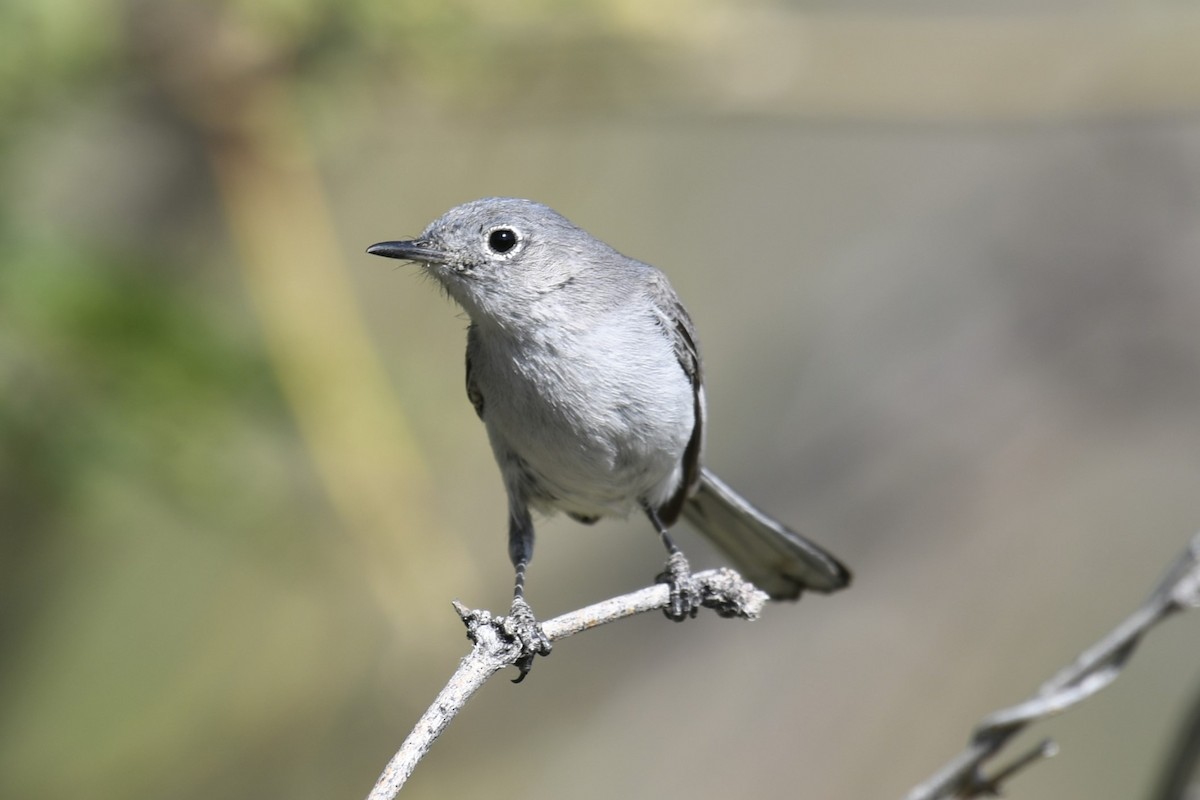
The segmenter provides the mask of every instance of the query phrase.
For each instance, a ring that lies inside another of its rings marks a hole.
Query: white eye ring
[[[483,238],[486,249],[492,256],[506,259],[514,256],[522,247],[524,243],[524,237],[518,230],[508,225],[499,225],[485,231]]]

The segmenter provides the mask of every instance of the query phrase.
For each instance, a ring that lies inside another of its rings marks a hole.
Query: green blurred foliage
[[[121,4],[115,0],[54,0],[45,3],[20,1],[0,5],[0,122],[0,130],[9,131],[51,103],[81,92],[100,87],[113,80],[121,58]]]
[[[9,232],[0,246],[0,510],[0,633],[6,655],[0,663],[0,703],[6,709],[0,772],[8,796],[67,796],[90,786],[111,797],[124,794],[122,775],[141,771],[196,737],[205,709],[226,708],[237,682],[212,684],[212,677],[257,674],[247,653],[284,655],[239,607],[265,608],[281,601],[275,584],[310,580],[320,561],[317,533],[322,519],[319,490],[308,473],[262,350],[240,310],[180,269],[167,269],[148,252],[81,250],[69,242],[32,240]],[[246,662],[200,668],[198,654]],[[181,694],[179,682],[191,674],[203,683]],[[77,753],[64,768],[59,753]]]
[[[30,523],[53,524],[53,509],[73,507],[92,470],[102,469],[110,479],[147,483],[151,492],[171,498],[187,515],[211,515],[214,523],[229,522],[221,500],[240,479],[213,469],[213,460],[253,442],[252,433],[283,413],[267,364],[255,344],[222,321],[222,310],[183,278],[144,260],[149,254],[81,253],[64,243],[38,245],[9,239],[0,286],[0,303],[6,348],[2,484],[6,512]],[[212,438],[195,437],[196,430],[206,431]]]

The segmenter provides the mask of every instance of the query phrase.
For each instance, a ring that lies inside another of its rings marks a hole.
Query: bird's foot
[[[528,603],[521,597],[515,597],[509,615],[499,620],[502,632],[509,640],[521,645],[521,654],[515,663],[521,674],[512,683],[521,683],[530,671],[535,657],[539,655],[546,656],[551,652],[552,644],[535,617]]]
[[[670,592],[668,604],[663,610],[668,619],[679,622],[691,617],[695,617],[701,604],[701,594],[692,575],[686,557],[678,549],[668,557],[664,571],[656,576],[656,582],[667,584]]]

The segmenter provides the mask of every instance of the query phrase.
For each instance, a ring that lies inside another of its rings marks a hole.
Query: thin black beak
[[[447,262],[448,255],[429,246],[428,242],[417,240],[409,240],[407,241],[391,241],[374,244],[367,248],[366,253],[396,259],[415,261],[432,264]]]

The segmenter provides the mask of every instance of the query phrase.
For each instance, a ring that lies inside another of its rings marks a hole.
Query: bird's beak
[[[418,240],[409,240],[407,241],[391,241],[374,244],[367,248],[366,253],[390,258],[434,264],[445,263],[449,258],[447,254],[430,246],[429,242]]]

